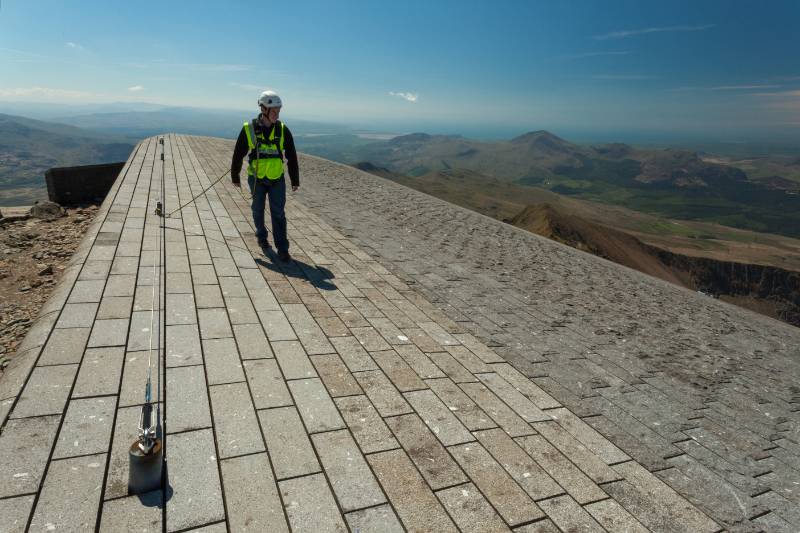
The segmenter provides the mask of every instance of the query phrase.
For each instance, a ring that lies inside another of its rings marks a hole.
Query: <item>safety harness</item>
[[[281,121],[277,121],[270,130],[268,138],[264,136],[263,128],[258,127],[257,118],[243,124],[248,142],[249,153],[248,176],[255,176],[259,179],[279,180],[283,175],[284,131],[284,125]]]

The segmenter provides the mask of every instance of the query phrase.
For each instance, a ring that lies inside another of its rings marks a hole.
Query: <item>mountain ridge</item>
[[[564,195],[612,204],[667,217],[707,221],[750,230],[800,237],[800,195],[794,193],[800,189],[800,174],[788,172],[786,176],[771,174],[750,179],[747,172],[729,161],[687,150],[638,148],[622,143],[587,146],[577,145],[545,130],[535,130],[506,141],[491,142],[470,140],[462,137],[416,133],[381,142],[369,143],[355,148],[350,163],[368,161],[395,174],[413,177],[453,168],[466,169],[520,185],[540,187]],[[789,167],[773,161],[771,170]]]
[[[44,173],[50,168],[58,166],[70,166],[125,161],[135,145],[125,138],[63,124],[53,123],[7,114],[0,114],[0,206],[29,205],[47,197]]]

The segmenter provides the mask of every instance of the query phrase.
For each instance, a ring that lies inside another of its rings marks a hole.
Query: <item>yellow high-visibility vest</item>
[[[281,121],[276,122],[267,139],[262,132],[256,133],[256,118],[251,122],[245,122],[243,126],[246,134],[249,150],[248,176],[255,176],[259,179],[279,180],[283,175],[284,126]],[[280,131],[278,140],[275,137],[275,131]]]

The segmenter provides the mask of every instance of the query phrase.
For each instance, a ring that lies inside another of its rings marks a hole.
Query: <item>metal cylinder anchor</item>
[[[160,438],[156,438],[152,447],[147,454],[142,448],[139,440],[135,441],[130,447],[129,452],[129,470],[128,491],[129,495],[140,494],[161,488],[163,458],[162,449],[162,442]]]
[[[150,402],[150,380],[148,379],[146,391],[146,402],[143,406],[139,426],[139,438],[129,447],[129,471],[128,494],[140,494],[161,488],[163,456],[162,440],[157,437],[157,424],[154,419],[153,406]]]

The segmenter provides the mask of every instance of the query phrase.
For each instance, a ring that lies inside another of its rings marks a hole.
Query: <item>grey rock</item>
[[[31,216],[38,219],[51,221],[60,218],[66,214],[66,210],[57,203],[50,201],[44,201],[42,202],[36,201],[29,211]]]

